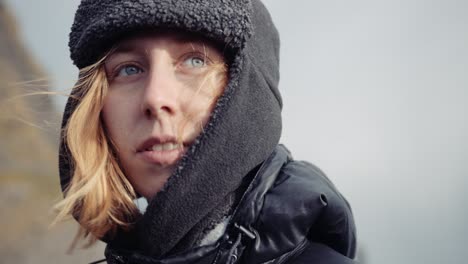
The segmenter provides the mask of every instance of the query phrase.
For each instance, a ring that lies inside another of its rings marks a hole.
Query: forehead
[[[160,46],[168,46],[177,49],[182,47],[180,46],[188,46],[196,48],[200,48],[213,49],[217,51],[221,51],[221,46],[212,41],[199,35],[191,33],[172,30],[158,30],[151,31],[139,32],[119,41],[115,47],[112,53],[125,52],[150,48],[155,45]]]

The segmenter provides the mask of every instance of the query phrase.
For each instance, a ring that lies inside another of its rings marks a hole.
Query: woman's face
[[[126,176],[138,193],[151,199],[163,186],[172,173],[175,165],[200,133],[208,119],[217,98],[222,94],[227,78],[222,54],[211,43],[184,34],[171,32],[173,33],[149,34],[129,39],[120,43],[117,48],[105,61],[105,68],[109,84],[109,89],[105,98],[102,113],[102,117],[106,130],[116,149],[119,161]]]

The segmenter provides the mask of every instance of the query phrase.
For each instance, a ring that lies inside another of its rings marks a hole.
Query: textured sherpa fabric
[[[278,33],[265,6],[258,0],[201,0],[197,1],[155,0],[90,1],[84,0],[78,10],[70,40],[73,60],[78,67],[86,66],[99,58],[110,44],[109,40],[120,38],[134,31],[151,28],[172,28],[195,32],[222,42],[233,55],[229,70],[229,81],[224,93],[218,100],[210,118],[202,133],[179,162],[174,172],[163,189],[150,202],[145,213],[130,232],[120,234],[109,240],[108,247],[132,246],[132,249],[157,258],[174,252],[174,248],[183,251],[187,235],[201,229],[200,224],[212,225],[212,221],[205,221],[212,215],[218,215],[229,202],[232,195],[238,189],[246,175],[248,175],[272,153],[278,143],[281,133],[281,97],[278,89],[279,75],[279,38]],[[62,187],[67,186],[70,180],[72,157],[68,154],[66,144],[62,141],[60,153],[60,174]],[[78,102],[70,97],[65,109],[62,126],[66,125]],[[150,21],[146,21],[147,12],[155,14]]]
[[[248,0],[165,0],[156,1],[140,0],[135,1],[115,0],[83,0],[77,12],[70,36],[69,47],[73,61],[80,69],[93,63],[120,38],[133,31],[148,28],[181,28],[188,31],[199,33],[225,44],[234,49],[241,48],[251,33],[250,13],[250,5]]]

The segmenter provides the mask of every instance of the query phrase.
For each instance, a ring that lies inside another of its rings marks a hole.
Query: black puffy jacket
[[[293,161],[288,150],[280,144],[267,160],[263,163],[244,194],[232,217],[225,233],[215,244],[191,249],[187,251],[160,259],[156,259],[131,251],[120,250],[109,245],[106,249],[106,255],[108,263],[115,264],[133,264],[226,263],[246,263],[250,264],[259,263],[318,263],[337,264],[356,263],[351,259],[354,257],[356,244],[355,229],[352,213],[348,203],[331,182],[319,169],[310,163],[299,161]]]

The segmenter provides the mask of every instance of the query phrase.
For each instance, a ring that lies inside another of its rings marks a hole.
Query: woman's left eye
[[[205,66],[206,66],[206,60],[203,58],[195,56],[193,56],[188,58],[182,63],[185,65],[185,66],[195,68],[201,68]]]

